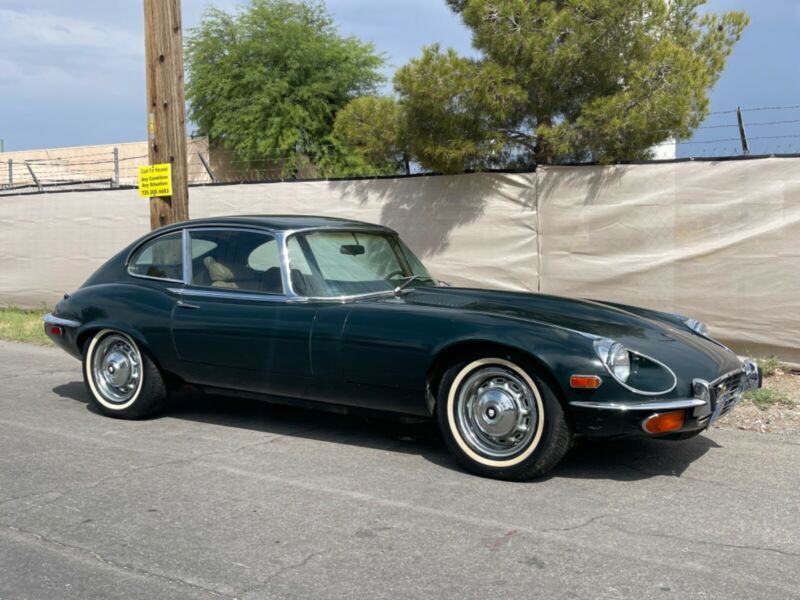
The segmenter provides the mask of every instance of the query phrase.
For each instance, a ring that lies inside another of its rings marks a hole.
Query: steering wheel
[[[406,277],[405,276],[405,274],[403,270],[397,270],[393,271],[385,276],[384,277],[385,280],[390,281],[394,278],[398,276]]]

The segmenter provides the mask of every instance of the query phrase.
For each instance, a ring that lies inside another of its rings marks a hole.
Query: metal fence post
[[[737,117],[742,147],[743,155],[747,157],[750,153],[743,117],[742,110],[740,107],[737,107]]]
[[[208,162],[205,158],[201,152],[197,152],[198,156],[202,164],[210,178],[212,183],[216,183],[216,179],[212,171]]]
[[[112,182],[112,187],[117,188],[120,186],[120,176],[119,155],[119,151],[118,147],[113,148],[114,164],[114,178]]]
[[[41,192],[43,188],[42,189],[42,185],[40,181],[34,172],[33,169],[28,161],[25,161],[25,164],[33,180],[37,187],[39,192]]]

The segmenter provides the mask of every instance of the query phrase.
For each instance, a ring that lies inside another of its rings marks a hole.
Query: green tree
[[[367,164],[371,165],[377,174],[392,174],[400,172],[410,173],[410,160],[404,120],[399,105],[393,97],[363,96],[352,101],[337,114],[334,126],[334,137],[358,151]]]
[[[514,82],[514,73],[509,69],[491,62],[461,57],[453,50],[441,51],[437,45],[423,49],[422,57],[413,60],[397,72],[394,83],[399,96],[411,151],[421,165],[443,172],[458,172],[502,163],[507,152],[507,136],[501,133],[514,118],[517,107],[523,100],[523,92]]]
[[[285,173],[291,173],[310,161],[322,175],[336,175],[339,169],[358,171],[368,168],[359,157],[349,156],[347,147],[333,139],[332,132],[337,112],[355,97],[373,93],[382,79],[379,71],[384,62],[372,45],[339,35],[322,3],[315,0],[251,0],[249,5],[234,15],[212,8],[207,11],[200,25],[192,30],[187,38],[186,55],[188,78],[186,89],[190,117],[201,133],[231,150],[242,160],[273,158],[283,164]]]
[[[593,160],[601,162],[649,158],[653,146],[668,139],[688,137],[708,113],[708,91],[718,79],[733,48],[749,21],[744,12],[700,13],[704,0],[447,0],[473,33],[473,44],[480,54],[476,60],[460,57],[453,51],[430,47],[396,74],[395,85],[413,157],[429,169],[447,172],[505,164],[527,165],[565,160]]]

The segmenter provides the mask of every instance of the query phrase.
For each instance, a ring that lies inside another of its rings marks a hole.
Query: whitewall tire
[[[106,415],[119,418],[132,419],[144,418],[158,412],[163,406],[166,396],[166,389],[159,370],[150,358],[141,351],[137,343],[127,334],[106,328],[94,334],[87,345],[83,360],[83,374],[92,405],[100,412]]]
[[[452,365],[442,377],[437,396],[437,417],[444,439],[454,456],[468,469],[479,474],[500,479],[522,480],[540,476],[552,469],[562,458],[571,445],[571,433],[562,408],[550,385],[523,359],[512,356],[485,356],[466,358]]]

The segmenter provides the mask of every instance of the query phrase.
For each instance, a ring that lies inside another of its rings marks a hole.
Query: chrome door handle
[[[196,310],[200,308],[200,306],[188,303],[181,300],[180,299],[177,303],[177,307],[192,310]]]

